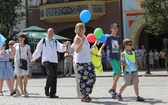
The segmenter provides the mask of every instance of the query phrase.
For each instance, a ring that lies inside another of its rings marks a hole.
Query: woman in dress
[[[85,24],[83,23],[77,23],[75,27],[75,31],[76,35],[74,39],[74,43],[75,51],[74,58],[76,66],[78,71],[78,75],[80,91],[82,95],[81,100],[83,102],[90,102],[91,100],[90,96],[88,95],[92,93],[92,90],[96,80],[96,76],[94,71],[94,67],[91,61],[91,58],[90,45],[87,40],[85,34],[84,36],[85,32]]]
[[[14,52],[15,57],[14,58],[15,74],[17,75],[17,79],[20,89],[22,97],[23,96],[27,97],[28,95],[27,89],[28,77],[29,70],[28,69],[26,70],[20,68],[20,59],[22,59],[27,60],[28,58],[28,54],[31,60],[32,59],[32,55],[28,40],[26,36],[27,35],[21,34],[19,35],[18,36],[19,43],[15,43],[14,46],[15,49]],[[23,76],[23,80],[22,82],[22,78]]]
[[[149,55],[149,59],[150,69],[154,69],[154,52],[151,50],[150,49]]]
[[[5,51],[6,45],[5,43],[4,45],[0,47],[0,96],[3,96],[4,95],[2,91],[3,85],[3,81],[6,80],[8,87],[10,91],[10,95],[13,95],[14,93],[11,82],[10,81],[11,78],[14,78],[14,73],[11,63],[9,61],[9,57],[13,56],[11,54],[10,56],[6,50]]]

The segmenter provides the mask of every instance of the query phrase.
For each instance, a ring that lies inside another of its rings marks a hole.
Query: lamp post
[[[145,33],[144,36],[145,34],[145,39],[146,53],[146,74],[152,74],[150,73],[149,62],[149,44],[148,35],[146,31],[145,31],[147,28],[147,24],[146,26],[147,20],[146,16],[145,19],[145,25],[144,29]],[[144,5],[142,5],[142,9],[143,13],[144,13],[146,9]]]

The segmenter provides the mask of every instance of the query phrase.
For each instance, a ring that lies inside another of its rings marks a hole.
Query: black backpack
[[[43,38],[43,45],[44,43],[46,47],[46,45],[45,38]],[[55,40],[56,48],[57,46],[57,40]]]

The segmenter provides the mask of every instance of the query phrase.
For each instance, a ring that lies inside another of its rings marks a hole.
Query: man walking
[[[47,71],[47,77],[45,89],[45,95],[50,97],[51,98],[58,98],[58,96],[56,96],[57,80],[57,76],[58,62],[57,51],[60,52],[65,52],[67,50],[67,46],[68,46],[68,50],[70,50],[70,42],[68,41],[63,44],[62,44],[56,40],[53,39],[54,34],[54,30],[53,28],[49,28],[47,31],[47,37],[45,39],[41,39],[37,45],[35,52],[33,54],[33,59],[31,60],[32,64],[34,64],[36,59],[38,59],[41,55],[42,52],[42,64],[45,68]],[[49,91],[50,89],[50,93]]]

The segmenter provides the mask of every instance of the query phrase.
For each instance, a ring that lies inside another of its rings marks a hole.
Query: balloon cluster
[[[104,34],[102,29],[100,28],[96,28],[94,31],[94,33],[91,33],[87,35],[87,39],[90,43],[94,43],[97,39],[100,43],[104,43],[106,39],[109,35],[110,34]],[[83,10],[80,14],[80,20],[84,23],[85,23],[89,22],[91,18],[91,14],[89,10]]]

